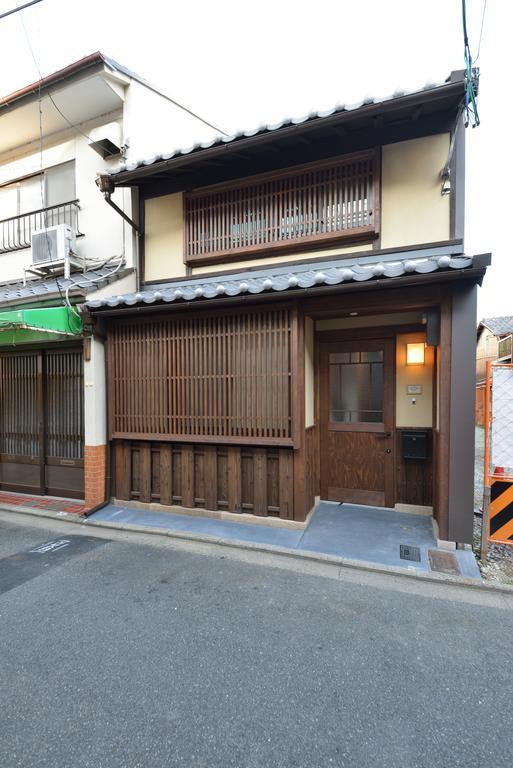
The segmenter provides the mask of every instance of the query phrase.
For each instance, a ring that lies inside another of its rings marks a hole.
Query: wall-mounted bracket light
[[[406,361],[407,365],[424,365],[425,361],[425,342],[416,342],[414,343],[407,343],[406,348]]]

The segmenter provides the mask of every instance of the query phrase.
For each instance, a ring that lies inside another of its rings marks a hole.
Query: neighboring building
[[[484,411],[486,368],[487,362],[495,362],[512,363],[513,316],[502,316],[504,317],[486,318],[479,323],[477,330],[476,359],[476,424],[484,427]]]
[[[472,542],[474,437],[473,420],[476,294],[490,257],[464,254],[464,134],[461,109],[465,99],[465,74],[455,71],[444,84],[274,125],[127,164],[98,179],[105,197],[136,189],[142,209],[137,290],[86,302],[97,333],[108,338],[108,442],[112,450],[111,493],[117,498],[304,522],[318,499],[433,512],[442,541]]]
[[[110,295],[115,280],[117,293],[136,289],[136,234],[131,226],[100,198],[95,182],[96,172],[106,173],[120,157],[129,162],[149,151],[149,146],[165,137],[182,142],[192,134],[206,139],[214,131],[136,75],[98,52],[0,100],[0,489],[40,494],[86,497],[86,505],[92,507],[104,498],[105,461],[105,413],[96,396],[104,372],[103,349],[84,327],[76,307],[86,299]],[[138,216],[137,190],[123,189],[113,195],[112,202],[130,219]]]

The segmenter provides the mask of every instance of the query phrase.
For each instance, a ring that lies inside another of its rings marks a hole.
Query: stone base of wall
[[[84,449],[84,475],[85,507],[87,511],[106,501],[105,494],[106,466],[107,466],[107,445],[86,446]]]

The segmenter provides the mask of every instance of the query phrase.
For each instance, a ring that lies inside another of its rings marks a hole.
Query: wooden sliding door
[[[0,352],[0,488],[17,492],[63,496],[83,498],[83,454],[84,432],[83,397],[83,365],[81,348],[45,351]]]

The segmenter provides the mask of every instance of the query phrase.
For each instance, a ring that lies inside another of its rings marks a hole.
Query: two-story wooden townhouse
[[[107,172],[120,157],[127,160],[144,155],[164,134],[181,144],[192,134],[207,138],[214,131],[137,75],[98,52],[0,100],[0,490],[84,498],[88,507],[93,507],[104,497],[104,487],[98,488],[98,477],[104,475],[105,451],[105,417],[96,393],[104,372],[102,343],[88,334],[75,307],[89,297],[109,295],[116,280],[116,291],[129,292],[136,289],[135,234],[133,228],[99,197],[95,183],[96,173]],[[119,190],[110,201],[130,219],[138,209],[136,191]]]
[[[263,517],[270,521],[305,521],[319,499],[432,513],[440,541],[467,543],[472,540],[474,368],[476,293],[490,255],[468,256],[463,247],[465,178],[463,107],[466,87],[463,73],[454,71],[444,84],[335,109],[159,155],[140,163],[127,163],[97,180],[106,199],[123,189],[137,191],[140,202],[139,284],[137,291],[87,302],[98,333],[107,337],[108,432],[111,455],[107,481],[115,499]]]

